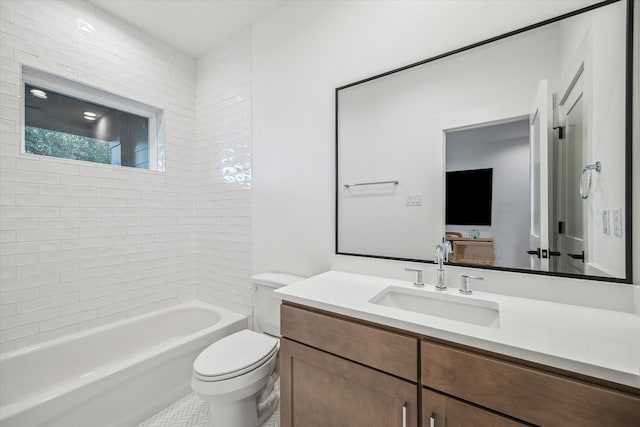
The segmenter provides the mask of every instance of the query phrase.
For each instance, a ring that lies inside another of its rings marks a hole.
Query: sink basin
[[[375,304],[414,312],[477,325],[496,328],[500,327],[499,316],[499,306],[496,302],[454,295],[433,292],[417,289],[411,289],[394,286],[389,286],[372,298],[369,302]]]

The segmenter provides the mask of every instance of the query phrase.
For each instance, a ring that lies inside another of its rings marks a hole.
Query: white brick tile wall
[[[41,0],[26,1],[2,0],[0,4],[0,269],[0,351],[8,351],[196,297],[196,187],[197,173],[194,166],[196,61],[83,1]],[[166,172],[142,171],[126,168],[20,154],[20,72],[23,64],[163,109]],[[92,34],[82,31],[83,21],[96,28]]]
[[[231,39],[223,46],[198,59],[197,65],[196,126],[196,142],[198,155],[195,160],[198,177],[198,189],[196,203],[197,295],[201,299],[251,316],[251,210],[250,198],[251,178],[251,32],[247,29]]]
[[[4,0],[0,3],[0,277],[0,353],[197,298],[251,315],[251,45],[250,29],[242,32],[221,47],[196,61],[83,1],[71,0],[16,1]],[[20,65],[31,66],[163,109],[166,172],[162,173],[26,155],[20,153]],[[92,35],[80,30],[86,21],[96,29]]]

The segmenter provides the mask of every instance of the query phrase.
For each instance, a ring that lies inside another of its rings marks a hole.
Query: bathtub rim
[[[37,406],[50,401],[61,395],[66,394],[113,375],[127,368],[137,365],[155,355],[164,354],[171,350],[183,347],[185,352],[189,349],[184,346],[199,339],[218,329],[228,327],[238,322],[245,322],[245,328],[248,327],[248,316],[211,304],[196,300],[192,300],[174,305],[78,332],[12,351],[0,355],[0,364],[8,359],[69,342],[80,339],[92,334],[111,329],[165,313],[187,309],[195,308],[208,310],[219,314],[220,319],[214,324],[187,335],[152,347],[123,360],[102,366],[86,375],[67,382],[62,383],[58,386],[17,401],[0,406],[0,423]]]

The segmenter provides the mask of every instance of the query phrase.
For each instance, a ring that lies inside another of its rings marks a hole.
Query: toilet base
[[[277,380],[278,376],[275,372],[269,380],[261,392],[242,399],[224,403],[212,403],[210,407],[210,427],[257,427],[269,418],[278,406],[279,402],[279,391],[274,389],[274,382]]]
[[[258,415],[255,395],[231,403],[223,404],[212,404],[210,410],[210,427],[258,427]]]

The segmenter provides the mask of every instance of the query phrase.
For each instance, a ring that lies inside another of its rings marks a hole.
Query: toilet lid
[[[195,359],[193,367],[195,373],[201,377],[206,377],[211,380],[231,378],[252,370],[261,365],[268,359],[277,352],[279,340],[267,335],[248,330],[243,330],[218,340],[208,347]]]

